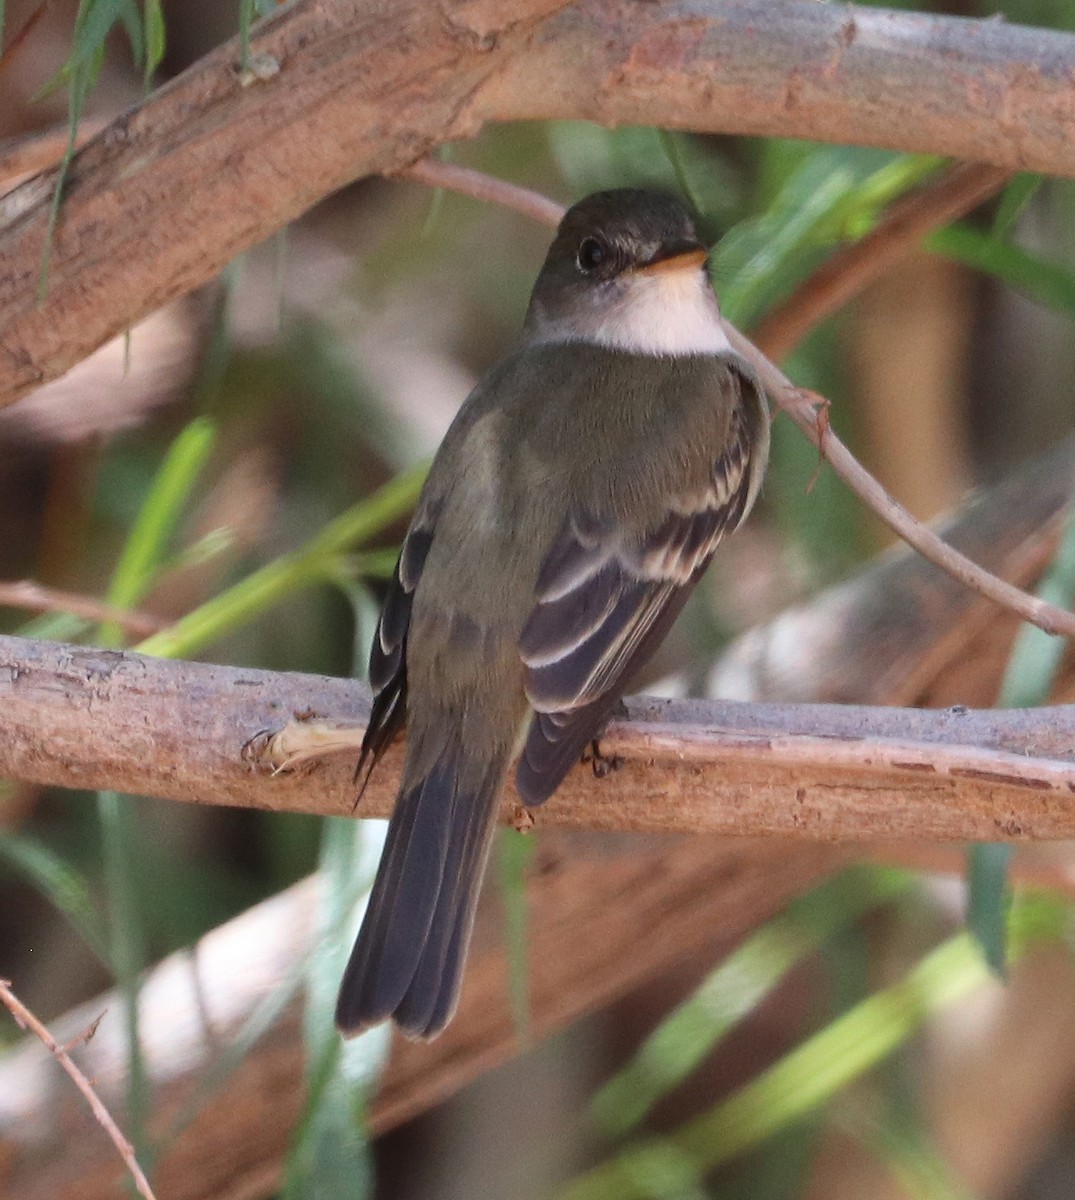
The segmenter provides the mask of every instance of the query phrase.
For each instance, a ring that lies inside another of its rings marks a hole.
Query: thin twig
[[[12,992],[9,981],[0,980],[0,1000],[8,1009],[19,1026],[35,1035],[48,1049],[85,1097],[96,1119],[105,1130],[129,1170],[139,1194],[146,1200],[156,1200],[154,1193],[135,1156],[133,1147],[123,1134],[89,1081],[62,1046],[54,1039],[47,1028]]]
[[[433,158],[424,158],[392,176],[463,194],[475,199],[501,205],[515,210],[539,223],[555,228],[564,214],[564,206],[531,189],[516,185],[476,170]]]
[[[145,613],[118,608],[84,595],[50,588],[31,580],[0,582],[0,607],[8,607],[42,613],[66,613],[94,623],[114,623],[137,637],[149,636],[167,627],[168,622]]]
[[[50,0],[41,0],[37,7],[27,18],[22,26],[10,39],[8,43],[0,52],[0,73],[9,68],[16,55],[24,48],[34,28],[45,14],[49,6]]]
[[[928,233],[961,217],[998,192],[1013,177],[1010,171],[984,164],[959,162],[949,167],[938,179],[894,201],[877,226],[861,239],[838,250],[809,276],[784,302],[772,309],[750,334],[755,345],[772,360],[781,361],[815,327],[845,305],[919,244]]]
[[[1075,615],[1048,603],[1002,580],[962,555],[895,501],[818,416],[824,398],[797,388],[747,336],[725,321],[725,327],[735,348],[755,366],[773,402],[787,413],[826,458],[839,478],[893,531],[927,559],[970,588],[1050,633],[1075,637]],[[862,254],[853,247],[837,256],[836,265],[814,274],[822,280],[816,297],[803,285],[796,306],[786,305],[779,326],[771,327],[767,336],[786,352],[798,338],[914,246],[925,233],[965,212],[1002,186],[1009,173],[996,168],[965,165],[954,167],[932,191],[897,203]],[[456,174],[438,174],[437,185],[500,204],[549,224],[554,214],[562,215],[564,208],[536,193],[509,185],[475,171],[458,169]]]
[[[827,403],[823,398],[795,386],[744,334],[725,321],[725,328],[735,349],[751,362],[774,403],[787,413],[830,464],[837,475],[894,532],[925,558],[968,587],[1050,634],[1075,637],[1075,614],[1044,601],[995,576],[958,552],[928,527],[919,522],[885,491],[883,487],[858,461],[832,430],[827,421],[818,419],[820,405]]]

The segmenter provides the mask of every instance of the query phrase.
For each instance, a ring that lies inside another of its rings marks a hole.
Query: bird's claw
[[[583,754],[583,762],[590,762],[592,771],[595,778],[601,779],[606,777],[621,766],[623,762],[623,758],[615,754],[609,755],[604,754],[600,748],[599,739],[593,739],[587,752]]]

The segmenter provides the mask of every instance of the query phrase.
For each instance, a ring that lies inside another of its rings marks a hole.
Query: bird
[[[639,188],[594,192],[564,214],[535,283],[519,341],[479,382],[457,413],[430,467],[383,603],[368,663],[373,702],[356,773],[365,783],[390,742],[406,726],[405,766],[368,906],[341,982],[335,1022],[345,1037],[390,1018],[410,1039],[429,1039],[442,1032],[457,1008],[466,954],[501,797],[513,762],[519,799],[529,807],[545,802],[599,734],[634,675],[663,639],[723,537],[741,525],[759,494],[769,454],[769,410],[758,376],[729,343],[708,269],[708,251],[686,206],[677,197]]]

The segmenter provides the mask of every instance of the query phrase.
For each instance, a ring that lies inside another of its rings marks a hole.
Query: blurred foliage
[[[562,1193],[565,1200],[643,1200],[655,1196],[702,1196],[702,1179],[715,1168],[812,1112],[840,1089],[877,1064],[916,1031],[932,1012],[957,1000],[988,980],[989,969],[972,936],[961,932],[924,956],[903,980],[877,992],[849,1010],[718,1105],[665,1138],[645,1138],[606,1164],[580,1177]],[[1063,938],[1071,928],[1068,906],[1047,897],[1025,898],[1013,908],[1009,925],[1009,954],[1016,959],[1036,940]]]
[[[42,565],[54,561],[46,522],[11,499],[32,472],[31,494],[60,509],[62,527],[86,529],[59,582],[123,607],[145,607],[167,623],[137,648],[156,655],[204,656],[280,669],[362,674],[378,596],[436,440],[469,384],[515,336],[548,235],[509,213],[397,183],[365,182],[318,207],[273,247],[250,253],[205,300],[195,382],[166,407],[133,413],[123,432],[87,439],[74,454],[93,486],[80,495],[64,488],[67,461],[47,438],[31,446],[0,430],[0,576],[19,570],[27,549]],[[369,1196],[374,1188],[365,1127],[366,1095],[388,1052],[385,1030],[342,1045],[331,1026],[334,993],[383,832],[379,823],[196,811],[110,794],[34,793],[27,816],[6,820],[16,788],[0,789],[0,902],[42,931],[56,915],[87,950],[83,976],[35,978],[23,930],[4,931],[2,974],[28,979],[29,998],[50,1014],[112,982],[122,987],[130,1064],[126,1129],[150,1166],[301,991],[305,994],[306,1104],[289,1155],[281,1196]],[[1009,892],[1004,848],[971,851],[970,934],[946,931],[944,916],[907,875],[862,868],[821,885],[757,931],[677,1004],[593,1098],[593,1137],[611,1156],[564,1191],[572,1197],[782,1197],[798,1195],[821,1129],[832,1120],[885,1163],[911,1197],[961,1200],[969,1194],[931,1139],[911,1081],[894,1088],[881,1066],[940,1008],[955,1004],[1032,943],[1069,934],[1068,907],[1056,899]],[[658,186],[687,196],[716,251],[714,277],[725,313],[748,328],[789,295],[835,249],[870,231],[891,203],[938,172],[938,159],[861,149],[554,122],[488,130],[477,142],[443,150],[461,161],[567,199],[610,186]],[[318,945],[256,1010],[164,1135],[150,1137],[138,986],[147,965],[318,866],[326,880]],[[1059,349],[1040,331],[1041,321],[1075,319],[1075,186],[1021,175],[994,205],[929,237],[926,250],[966,267],[993,303],[1040,305],[1016,333],[1048,372],[1031,388],[1015,365],[975,409],[989,421],[1017,402],[1026,426],[1038,426],[1039,391],[1056,393],[1070,423],[1075,367],[1069,323]],[[766,495],[748,531],[775,610],[847,575],[873,548],[863,513],[787,421],[776,420]],[[662,1107],[697,1080],[706,1062],[807,964],[819,964],[831,992],[811,1034],[720,1099],[703,1093],[694,1114],[662,1128]],[[66,63],[48,86],[68,90],[71,139],[121,30],[142,86],[172,53],[160,0],[80,0]],[[840,316],[806,338],[786,364],[794,379],[832,399],[833,426],[855,446],[858,432],[846,366],[848,323]],[[516,1018],[525,1035],[528,1017],[525,877],[534,839],[509,837],[500,859]],[[710,656],[757,615],[719,565],[686,625],[690,657]],[[1059,663],[1060,644],[1028,629],[1017,640],[1002,698],[1013,705],[1041,703]],[[123,645],[123,632],[55,612],[31,618],[5,613],[4,632]],[[912,935],[899,980],[876,984],[871,936],[880,910]],[[1023,0],[975,7],[974,13],[1075,30],[1070,0]],[[1070,532],[1042,589],[1057,603],[1071,603],[1075,538]],[[271,0],[240,0],[236,17],[243,63],[249,63],[251,22],[274,9]],[[882,1087],[884,1103],[865,1112],[838,1097],[869,1083]]]
[[[968,854],[968,925],[979,941],[991,967],[1002,977],[1005,973],[1007,906],[1010,898],[1007,875],[1013,850],[1011,844],[978,844],[970,847]],[[1060,668],[1065,642],[1025,623],[1018,633],[1000,690],[997,706],[1015,708],[1034,707],[1047,703]],[[1075,508],[1074,504],[1069,512],[1056,557],[1043,578],[1037,593],[1043,599],[1062,608],[1071,608],[1075,595]]]

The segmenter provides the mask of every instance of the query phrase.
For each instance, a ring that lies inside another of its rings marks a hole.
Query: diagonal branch
[[[940,567],[970,588],[1049,633],[1075,637],[1075,614],[1025,592],[990,573],[948,545],[927,526],[919,522],[884,490],[882,485],[860,465],[851,452],[832,430],[828,422],[823,398],[798,388],[745,336],[726,322],[726,330],[732,343],[755,367],[766,389],[777,405],[787,413],[830,464],[837,475],[902,539],[929,561]]]
[[[770,0],[677,0],[661,5],[599,0],[401,0],[388,9],[372,0],[298,0],[258,25],[251,49],[274,60],[281,70],[263,81],[250,82],[238,72],[238,43],[224,45],[115,121],[75,156],[53,252],[46,303],[37,303],[37,282],[56,173],[34,177],[0,200],[0,404],[54,377],[162,304],[206,282],[233,256],[264,239],[338,187],[364,174],[398,171],[445,141],[474,135],[485,122],[553,117],[653,124],[701,131],[789,136],[933,152],[998,166],[1075,176],[1074,35],[997,23],[786,0],[775,22]]]
[[[816,324],[852,298],[931,231],[968,211],[1001,188],[1008,177],[1005,171],[976,164],[957,164],[935,183],[896,203],[877,229],[824,264],[760,329],[757,338],[769,344],[776,353],[786,353]],[[1050,633],[1075,637],[1075,615],[1007,583],[962,555],[891,497],[830,428],[824,409],[827,400],[797,388],[750,338],[725,321],[730,341],[756,368],[774,404],[789,415],[854,493],[894,532],[927,559],[976,592]],[[409,178],[508,206],[545,224],[555,224],[564,210],[536,193],[473,171],[426,159],[405,173]]]
[[[939,178],[916,189],[894,203],[875,228],[859,240],[839,250],[811,274],[793,294],[767,314],[751,334],[753,342],[767,356],[776,361],[784,359],[809,332],[860,294],[866,287],[922,243],[927,234],[963,216],[1000,191],[1011,177],[1010,171],[978,163],[956,163]]]

